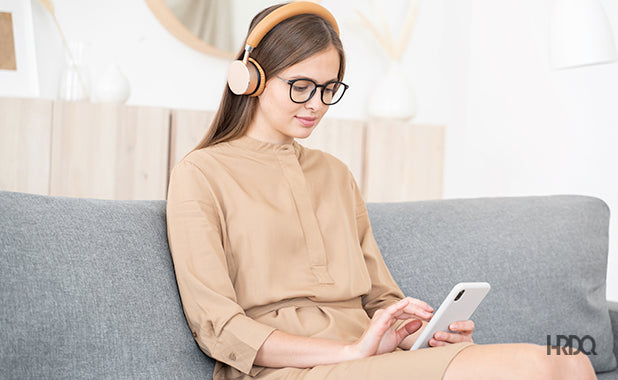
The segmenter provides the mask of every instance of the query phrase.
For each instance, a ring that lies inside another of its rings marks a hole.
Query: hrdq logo
[[[556,335],[556,340],[555,344],[551,344],[551,335],[547,335],[547,355],[551,355],[552,348],[556,350],[556,355],[564,354],[565,355],[575,355],[581,352],[587,355],[597,355],[596,350],[596,342],[589,334],[581,338],[575,335]],[[574,343],[578,344],[576,350],[574,350]]]

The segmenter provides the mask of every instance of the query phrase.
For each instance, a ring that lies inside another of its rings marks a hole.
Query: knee
[[[545,357],[543,361],[544,363],[544,367],[550,375],[547,377],[553,379],[596,379],[596,375],[589,359],[586,355],[580,352],[576,354],[568,355],[548,355],[545,346],[539,346],[540,350],[543,351]]]
[[[522,358],[522,362],[528,364],[526,365],[530,378],[541,379],[558,379],[557,367],[555,361],[551,356],[547,354],[545,347],[539,345],[523,343],[518,345]]]
[[[503,378],[522,379],[537,379],[541,380],[554,379],[575,379],[579,380],[590,379],[595,379],[595,375],[589,360],[584,354],[570,355],[554,355],[548,354],[546,346],[524,343],[514,343],[516,344],[480,345],[474,345],[464,350],[452,361],[444,375],[444,379],[474,378],[491,379],[496,375],[496,371],[502,371]]]
[[[573,355],[563,355],[560,359],[556,360],[555,366],[556,365],[559,378],[571,379],[597,379],[593,368],[588,356],[580,352]],[[555,360],[556,356],[553,357]]]

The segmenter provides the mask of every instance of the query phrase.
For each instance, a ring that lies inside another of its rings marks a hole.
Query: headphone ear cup
[[[252,64],[257,73],[255,76],[257,79],[257,84],[256,88],[254,92],[249,94],[250,97],[256,97],[260,95],[261,95],[264,90],[266,81],[266,79],[264,71],[258,63],[257,61],[250,57],[249,56],[248,61],[251,65]]]
[[[263,70],[259,64],[255,60],[248,56],[248,61],[246,65],[242,60],[235,60],[230,66],[228,72],[228,86],[233,93],[237,95],[259,96],[263,91],[265,86],[265,75]]]

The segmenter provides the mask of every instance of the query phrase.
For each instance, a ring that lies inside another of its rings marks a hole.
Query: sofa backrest
[[[554,196],[466,199],[368,205],[374,234],[389,269],[406,295],[422,299],[437,308],[452,286],[459,282],[488,281],[492,288],[473,316],[476,327],[473,340],[478,343],[530,342],[542,345],[562,343],[568,344],[563,336],[575,335],[584,342],[582,348],[590,353],[594,343],[596,355],[588,355],[597,372],[616,369],[616,358],[613,352],[613,335],[606,299],[606,281],[610,214],[607,205],[597,198],[565,195]]]
[[[164,201],[114,201],[50,197],[16,193],[0,192],[0,281],[1,285],[0,334],[0,377],[10,379],[69,378],[210,378],[214,362],[201,352],[191,336],[182,311],[167,243]]]
[[[201,352],[192,337],[182,311],[167,242],[164,201],[116,201],[52,197],[18,193],[0,192],[0,326],[0,372],[3,378],[210,378],[214,362]],[[407,295],[426,300],[435,308],[455,283],[463,281],[489,281],[492,289],[473,317],[477,327],[474,337],[477,343],[532,342],[544,345],[548,335],[554,342],[558,334],[590,335],[595,339],[597,355],[590,356],[597,371],[612,370],[617,364],[612,350],[613,338],[605,296],[609,209],[598,199],[575,196],[540,197],[452,200],[368,205],[374,234],[392,274]]]

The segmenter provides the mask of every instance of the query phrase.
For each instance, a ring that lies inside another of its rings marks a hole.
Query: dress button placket
[[[304,235],[308,254],[310,259],[311,267],[312,272],[320,284],[331,284],[335,282],[328,271],[327,259],[321,232],[318,223],[308,191],[306,180],[295,151],[291,146],[283,146],[277,154],[284,175],[288,182],[299,213],[299,218]]]

